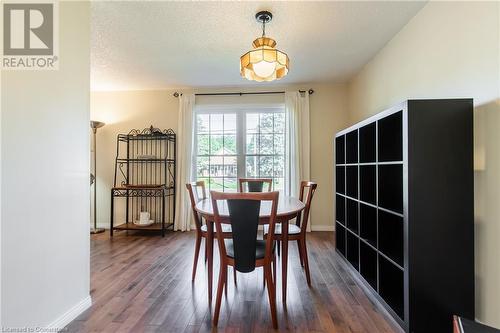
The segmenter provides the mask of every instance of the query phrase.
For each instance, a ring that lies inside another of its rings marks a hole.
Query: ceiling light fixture
[[[275,48],[276,42],[274,39],[265,36],[265,25],[272,20],[272,13],[265,11],[260,11],[255,16],[258,22],[262,23],[262,36],[253,41],[253,45],[254,49],[246,53],[240,57],[240,75],[246,79],[260,82],[267,81],[273,81],[281,78],[287,75],[289,68],[289,59],[287,54]]]

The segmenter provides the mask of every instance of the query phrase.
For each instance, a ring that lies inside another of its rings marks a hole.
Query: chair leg
[[[227,265],[223,264],[221,264],[219,275],[218,288],[217,287],[216,301],[213,320],[213,326],[217,326],[220,312],[221,302],[225,279],[227,269]]]
[[[266,281],[265,270],[263,266],[263,287],[267,286],[266,285]],[[265,240],[267,239],[267,235],[266,234],[265,235],[263,230],[263,232],[263,239]]]
[[[275,285],[277,284],[277,280],[276,265],[276,258],[275,256],[272,263],[273,273],[273,280]]]
[[[302,252],[301,243],[299,239],[298,238],[297,243],[298,249],[300,261],[301,267],[304,267]]]
[[[280,256],[280,249],[281,245],[280,247],[281,243],[280,240],[276,240],[277,252],[278,256]]]
[[[195,250],[193,267],[192,272],[192,281],[196,280],[195,279],[197,267],[197,265],[199,254],[201,243],[201,235],[197,235],[196,237]]]
[[[228,274],[227,269],[226,269],[224,277],[225,281],[224,279],[224,289],[225,295],[227,298],[227,285],[228,287],[227,280],[227,276]]]
[[[270,306],[273,328],[276,329],[278,328],[276,309],[276,294],[275,285],[273,282],[271,273],[271,269],[270,265],[265,265],[264,268],[265,275],[267,284],[268,294]]]
[[[309,268],[308,259],[307,249],[305,237],[301,239],[301,246],[302,250],[303,258],[305,269],[307,282],[310,287],[311,285],[311,281]]]
[[[288,269],[287,264],[288,266],[288,247],[289,243],[288,240],[282,240],[282,252],[283,256],[281,258],[282,269],[281,274],[282,278],[281,282],[282,288],[282,302],[285,307],[286,307],[287,294],[287,284],[288,278],[287,280]]]
[[[205,264],[207,261],[207,249],[208,245],[206,241],[205,243]]]

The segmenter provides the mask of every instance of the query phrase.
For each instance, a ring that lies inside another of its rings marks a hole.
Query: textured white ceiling
[[[291,62],[290,73],[283,79],[275,82],[282,84],[314,82],[343,82],[358,71],[424,6],[426,2],[373,2],[141,2],[92,2],[92,42],[91,54],[93,90],[150,89],[217,86],[244,86],[257,84],[239,77],[239,57],[250,49],[253,39],[261,34],[261,27],[253,17],[258,10],[271,10],[274,15],[273,21],[267,26],[267,35],[277,40],[277,47],[289,55]]]

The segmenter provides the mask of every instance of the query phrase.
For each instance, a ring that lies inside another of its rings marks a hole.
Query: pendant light
[[[254,49],[246,53],[240,57],[240,75],[246,79],[260,82],[267,81],[273,81],[281,78],[287,75],[289,68],[289,59],[287,54],[275,48],[277,42],[273,39],[265,36],[265,25],[272,20],[272,13],[265,11],[260,11],[255,16],[258,22],[262,23],[262,36],[253,41],[253,45]]]

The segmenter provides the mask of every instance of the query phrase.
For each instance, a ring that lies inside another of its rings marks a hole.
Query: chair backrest
[[[195,208],[196,203],[206,198],[205,181],[196,181],[198,182],[187,183],[186,186],[189,196],[195,222],[195,225],[198,232],[201,232],[201,217]]]
[[[245,192],[245,184],[247,184],[247,192],[263,192],[265,191],[270,192],[272,188],[272,179],[268,178],[240,178],[239,181],[239,188],[241,193]],[[264,190],[264,184],[267,184],[267,190]]]
[[[222,230],[221,223],[230,223],[232,226],[232,233],[235,267],[238,272],[252,272],[255,268],[256,254],[257,232],[259,221],[259,215],[262,201],[271,201],[271,209],[269,219],[269,231],[270,235],[274,235],[276,215],[278,203],[279,192],[247,193],[227,193],[211,191],[211,196],[217,233],[221,234]],[[274,242],[273,237],[267,237],[265,251],[265,260],[271,260],[272,247]],[[221,262],[227,255],[225,243],[223,237],[218,237],[219,250],[221,257]],[[222,200],[226,200],[229,214],[228,218],[220,215],[218,202],[220,204]]]
[[[312,200],[317,187],[317,183],[309,181],[301,181],[300,187],[299,200],[305,204],[305,207],[303,211],[297,218],[297,223],[300,223],[301,233],[305,233],[306,232],[310,211]],[[307,196],[304,200],[304,195],[306,192],[307,189]]]

